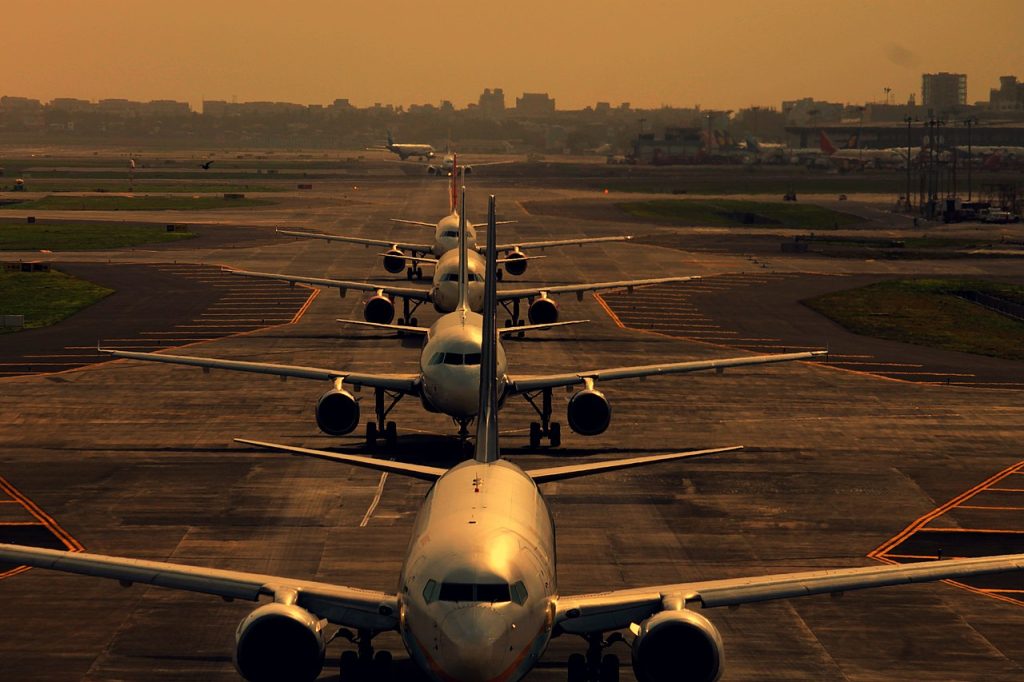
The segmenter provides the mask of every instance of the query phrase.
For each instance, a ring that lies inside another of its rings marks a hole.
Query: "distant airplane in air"
[[[714,682],[720,678],[725,664],[722,635],[703,612],[711,608],[879,587],[1024,570],[1024,554],[931,561],[644,586],[565,597],[558,592],[554,519],[538,486],[546,483],[737,450],[735,446],[525,470],[500,455],[498,423],[501,372],[495,315],[496,251],[492,245],[487,254],[488,273],[479,352],[478,422],[474,457],[449,469],[241,439],[241,443],[424,480],[431,484],[414,523],[395,592],[354,588],[337,584],[164,562],[0,544],[0,561],[119,580],[124,585],[139,583],[251,601],[270,598],[243,619],[236,630],[234,662],[241,675],[251,682],[313,682],[323,670],[329,623],[347,630],[337,632],[358,646],[341,654],[341,678],[387,679],[390,652],[374,652],[373,637],[384,632],[397,632],[410,657],[429,678],[441,682],[519,681],[535,667],[553,637],[579,635],[586,643],[586,652],[569,656],[566,675],[573,682],[605,682],[619,679],[619,656],[605,651],[619,641],[630,641],[633,673],[639,682]],[[488,242],[494,245],[494,198],[490,200]]]

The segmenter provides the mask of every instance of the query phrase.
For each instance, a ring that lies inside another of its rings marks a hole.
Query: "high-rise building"
[[[504,95],[502,87],[493,89],[485,88],[478,100],[478,111],[483,114],[488,115],[500,115],[504,113],[506,108]]]
[[[547,93],[524,93],[522,97],[516,98],[516,112],[521,115],[532,116],[538,116],[550,114],[555,111],[555,100],[549,97]]]
[[[999,78],[1000,84],[999,89],[990,89],[990,109],[994,111],[1019,111],[1024,110],[1024,83],[1019,82],[1016,76],[1003,76]]]
[[[922,96],[923,106],[936,110],[948,109],[966,105],[967,101],[967,79],[966,74],[960,74],[942,72],[931,74],[923,74],[922,81]]]

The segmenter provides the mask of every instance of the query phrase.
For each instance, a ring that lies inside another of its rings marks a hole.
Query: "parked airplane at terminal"
[[[318,399],[315,410],[316,423],[323,432],[337,437],[353,432],[360,424],[360,405],[352,390],[359,391],[364,385],[375,390],[375,420],[366,424],[367,445],[373,446],[380,435],[390,444],[397,438],[397,425],[385,420],[390,411],[405,396],[417,396],[426,410],[450,415],[460,426],[460,437],[468,436],[468,425],[477,415],[474,397],[479,380],[482,316],[470,308],[472,292],[467,258],[461,258],[456,278],[458,295],[455,310],[439,318],[429,329],[406,325],[374,324],[403,332],[423,334],[426,340],[420,353],[419,373],[378,375],[341,370],[105,349],[99,349],[116,357],[220,369],[328,381],[334,385]],[[542,420],[530,425],[530,443],[534,448],[546,437],[554,448],[561,444],[561,424],[551,421],[553,388],[582,387],[568,401],[567,417],[571,430],[586,436],[602,434],[611,423],[611,407],[605,395],[597,389],[597,382],[679,373],[807,359],[826,353],[821,351],[606,368],[548,375],[517,376],[507,373],[504,351],[498,346],[502,403],[509,397],[522,394]],[[500,333],[520,332],[569,324],[552,320],[529,325],[505,327]],[[468,250],[461,248],[454,253],[469,254]]]
[[[115,579],[126,585],[140,583],[251,601],[270,598],[243,619],[235,632],[234,662],[241,675],[252,682],[287,680],[310,682],[320,675],[330,637],[325,633],[328,623],[347,629],[359,652],[347,650],[341,660],[343,677],[368,670],[367,680],[386,677],[389,653],[374,655],[373,638],[383,632],[397,632],[411,658],[429,678],[443,682],[518,681],[536,666],[552,638],[574,634],[587,641],[586,653],[568,657],[568,681],[618,681],[619,658],[605,649],[620,641],[630,641],[633,672],[639,682],[714,682],[720,678],[725,664],[722,635],[702,611],[718,607],[878,587],[1024,570],[1024,554],[920,562],[908,565],[873,566],[635,587],[566,597],[558,591],[554,521],[539,485],[618,470],[737,450],[729,447],[525,470],[500,456],[498,421],[501,373],[495,318],[495,276],[487,276],[478,389],[478,424],[474,458],[447,469],[240,439],[240,443],[328,460],[428,481],[431,485],[417,516],[394,593],[298,579],[171,563],[0,544],[0,561]],[[494,246],[488,250],[489,274],[496,269]]]
[[[432,146],[428,144],[410,143],[394,143],[391,130],[387,130],[387,144],[381,147],[372,147],[367,149],[373,151],[389,151],[396,154],[403,160],[413,157],[420,157],[424,159],[429,159],[435,157],[435,151]]]
[[[889,148],[871,149],[861,147],[857,136],[851,137],[849,146],[840,149],[836,148],[826,133],[821,130],[820,137],[822,150],[834,165],[847,168],[854,167],[862,168],[868,166],[890,168],[906,168],[908,161],[908,153],[906,148]]]
[[[423,279],[422,264],[435,265],[447,252],[456,248],[459,242],[460,215],[458,210],[458,172],[464,170],[454,155],[449,191],[449,213],[436,223],[393,218],[393,222],[434,229],[434,243],[399,242],[377,239],[278,229],[278,233],[288,236],[320,239],[379,247],[387,250],[382,254],[384,269],[393,274],[405,271],[408,279]],[[529,260],[540,256],[528,256],[523,250],[550,248],[632,240],[632,236],[610,236],[606,237],[576,238],[530,242],[511,242],[498,245],[498,251],[504,255],[498,261],[510,275],[519,276],[526,272]],[[478,244],[476,229],[473,223],[465,220],[468,248],[478,253],[485,247]],[[517,221],[498,221],[498,225],[510,224]],[[497,277],[502,279],[500,268]]]

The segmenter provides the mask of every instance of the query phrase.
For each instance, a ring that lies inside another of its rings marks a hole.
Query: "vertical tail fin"
[[[825,154],[830,156],[836,152],[836,148],[827,135],[824,130],[820,130],[820,148]]]
[[[458,173],[457,154],[452,154],[452,168],[450,182],[450,212],[456,212],[458,205]]]
[[[464,312],[469,310],[468,288],[469,290],[468,263],[466,236],[465,199],[465,187],[463,187],[461,194],[461,205],[459,209],[459,290],[458,302],[456,309]]]
[[[500,451],[498,439],[497,405],[497,340],[496,315],[496,237],[495,198],[492,194],[489,199],[486,255],[485,284],[484,295],[480,375],[480,397],[476,441],[474,459],[479,462],[493,462],[499,459]]]

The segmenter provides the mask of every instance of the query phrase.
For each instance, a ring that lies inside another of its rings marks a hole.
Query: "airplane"
[[[458,298],[455,310],[439,318],[431,327],[339,320],[347,324],[358,324],[424,336],[417,373],[378,375],[335,369],[228,360],[99,348],[115,357],[202,367],[204,371],[219,369],[327,381],[333,386],[318,399],[314,413],[318,429],[331,436],[351,434],[360,424],[360,404],[353,392],[365,386],[374,390],[375,421],[366,422],[366,446],[374,448],[379,436],[390,446],[397,441],[397,425],[386,417],[404,396],[417,396],[425,410],[447,414],[459,425],[459,437],[464,440],[469,434],[468,425],[477,416],[475,398],[479,378],[482,316],[472,310],[468,257],[459,259]],[[508,397],[520,395],[535,409],[541,421],[530,424],[530,443],[535,449],[545,437],[553,448],[561,445],[561,423],[552,421],[552,390],[558,388],[582,387],[568,400],[567,417],[570,429],[583,436],[599,435],[609,428],[612,416],[610,402],[596,387],[598,382],[709,370],[722,372],[727,368],[808,359],[825,354],[819,351],[605,368],[556,374],[515,376],[508,374],[504,351],[499,344],[498,349],[503,404]],[[580,321],[543,321],[526,325],[504,327],[499,335],[570,325]],[[461,247],[456,253],[469,253]],[[466,230],[459,231],[465,241]]]
[[[358,244],[386,249],[382,255],[384,270],[395,275],[405,270],[407,279],[423,279],[422,264],[437,265],[439,259],[458,245],[460,218],[457,208],[458,200],[458,171],[465,169],[458,164],[457,156],[453,155],[453,168],[449,190],[449,214],[436,223],[393,218],[392,222],[435,229],[433,244],[395,241],[278,229],[277,233],[288,236]],[[528,256],[523,249],[541,249],[632,240],[632,235],[551,240],[536,242],[511,242],[499,245],[497,249],[505,255],[499,261],[510,275],[519,276],[526,272],[529,260],[541,256]],[[467,246],[478,254],[485,247],[477,244],[477,234],[474,224],[466,220]],[[497,225],[512,224],[516,220],[498,221]],[[502,270],[498,270],[498,278],[502,280]]]
[[[510,160],[483,162],[472,164],[467,164],[457,165],[456,154],[447,150],[442,159],[441,163],[437,165],[431,164],[427,166],[427,170],[428,174],[440,177],[454,177],[460,169],[464,174],[472,174],[474,167],[480,167],[500,165],[506,165],[515,162]]]
[[[820,133],[820,142],[822,151],[832,163],[841,167],[850,167],[855,166],[863,168],[870,165],[875,167],[906,168],[908,161],[908,154],[906,148],[892,148],[870,149],[860,147],[857,136],[853,135],[850,139],[848,146],[838,150],[831,141],[823,129]]]
[[[630,644],[632,669],[639,682],[671,682],[684,677],[692,682],[717,682],[725,669],[723,637],[703,611],[766,601],[1024,570],[1024,554],[927,561],[910,564],[860,567],[634,587],[579,595],[559,594],[554,520],[540,487],[546,483],[734,451],[734,446],[525,470],[501,456],[498,425],[500,371],[494,276],[487,276],[482,334],[477,430],[474,457],[448,469],[242,439],[240,444],[337,462],[425,481],[431,484],[415,520],[395,591],[368,590],[331,583],[157,561],[0,544],[0,561],[116,580],[126,586],[138,583],[263,603],[243,618],[236,630],[233,660],[240,675],[251,682],[313,682],[322,672],[328,642],[340,635],[358,646],[341,654],[341,675],[383,680],[389,673],[390,651],[374,651],[373,638],[382,632],[397,632],[409,656],[428,677],[439,682],[518,681],[535,667],[552,639],[573,634],[586,641],[586,653],[572,653],[567,662],[570,682],[606,682],[619,679],[619,656],[604,651],[619,641]],[[488,274],[496,270],[495,248],[488,249]],[[334,638],[326,633],[329,624],[339,628]],[[492,218],[489,243],[494,243]]]
[[[394,143],[391,130],[388,130],[386,145],[377,147],[368,147],[367,150],[372,151],[389,151],[398,155],[403,161],[411,157],[419,157],[425,159],[429,159],[435,157],[435,151],[432,146],[428,144],[408,143]]]

